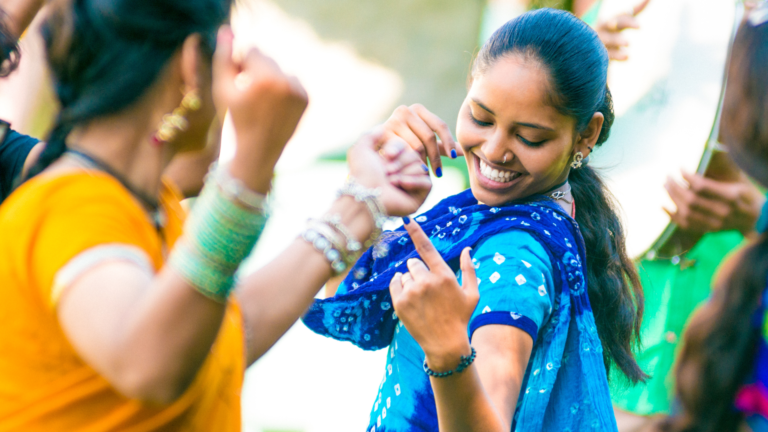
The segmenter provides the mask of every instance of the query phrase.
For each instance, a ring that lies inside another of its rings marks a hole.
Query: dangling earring
[[[570,164],[573,169],[577,169],[581,167],[583,158],[583,153],[579,151],[574,155],[574,159]]]
[[[185,94],[180,106],[173,110],[173,112],[164,116],[160,125],[157,131],[152,138],[152,142],[155,146],[159,146],[170,141],[174,140],[179,133],[188,130],[189,123],[186,117],[188,113],[198,110],[201,106],[201,100],[198,94],[197,90],[191,90]]]

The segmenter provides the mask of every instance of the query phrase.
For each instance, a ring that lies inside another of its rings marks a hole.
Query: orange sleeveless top
[[[0,322],[3,328],[0,332],[0,431],[93,431],[208,431],[241,432],[240,396],[245,366],[244,334],[239,306],[233,301],[229,304],[224,322],[210,354],[193,383],[183,396],[168,406],[152,406],[122,396],[103,378],[81,359],[68,341],[57,320],[55,280],[60,269],[83,252],[100,245],[117,245],[137,248],[144,252],[157,273],[165,261],[164,252],[181,236],[184,217],[179,194],[166,184],[161,199],[168,220],[162,234],[165,244],[140,205],[119,182],[100,172],[74,171],[70,173],[42,175],[30,180],[10,196],[0,207]]]

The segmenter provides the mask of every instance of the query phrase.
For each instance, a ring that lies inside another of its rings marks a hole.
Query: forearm
[[[462,372],[443,378],[430,377],[430,379],[435,399],[440,432],[508,432],[511,427],[502,417],[495,407],[491,398],[484,388],[476,365],[472,364]],[[445,362],[433,360],[434,367],[428,362],[431,368],[439,371],[450,370],[456,367],[460,356],[456,355],[451,362]],[[470,349],[467,343],[465,355],[469,353]]]
[[[475,367],[471,366],[461,373],[445,378],[431,378],[432,387],[435,397],[440,432],[510,432],[511,425],[505,424],[501,417],[494,407],[489,397],[485,392]]]
[[[317,293],[333,274],[330,264],[322,254],[306,241],[298,238],[275,259],[245,279],[238,289],[237,294],[242,306],[248,333],[248,357],[249,363],[256,361],[305,313]],[[340,215],[342,224],[346,226],[355,238],[362,241],[369,237],[373,229],[373,220],[370,213],[364,204],[355,201],[350,197],[342,197],[334,203],[329,213]]]

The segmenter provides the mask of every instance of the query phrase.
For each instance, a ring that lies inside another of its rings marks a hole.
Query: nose
[[[508,138],[502,131],[496,131],[481,147],[483,153],[490,163],[503,164],[510,162],[514,159],[514,155],[510,149]]]

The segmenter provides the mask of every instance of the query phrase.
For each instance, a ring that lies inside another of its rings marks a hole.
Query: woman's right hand
[[[238,61],[233,58],[233,33],[227,25],[219,30],[213,68],[213,92],[217,110],[223,119],[223,112],[229,111],[235,129],[236,155],[230,168],[232,176],[240,179],[251,189],[264,193],[268,191],[275,165],[288,141],[293,134],[308,104],[308,95],[296,77],[285,74],[275,62],[255,48],[251,49],[243,59]]]
[[[381,192],[380,198],[388,215],[393,216],[406,216],[415,212],[423,203],[431,189],[432,184],[427,171],[418,154],[414,151],[403,141],[395,137],[385,141],[384,132],[379,130],[363,136],[348,152],[348,161],[350,169],[350,175],[355,178],[358,183],[368,188],[378,188]]]
[[[455,158],[459,155],[463,156],[463,150],[455,141],[447,125],[444,121],[420,104],[415,104],[410,106],[399,106],[384,124],[384,139],[388,140],[395,137],[402,139],[414,150],[419,153],[423,162],[429,162],[437,177],[442,177],[442,166],[440,156]]]

